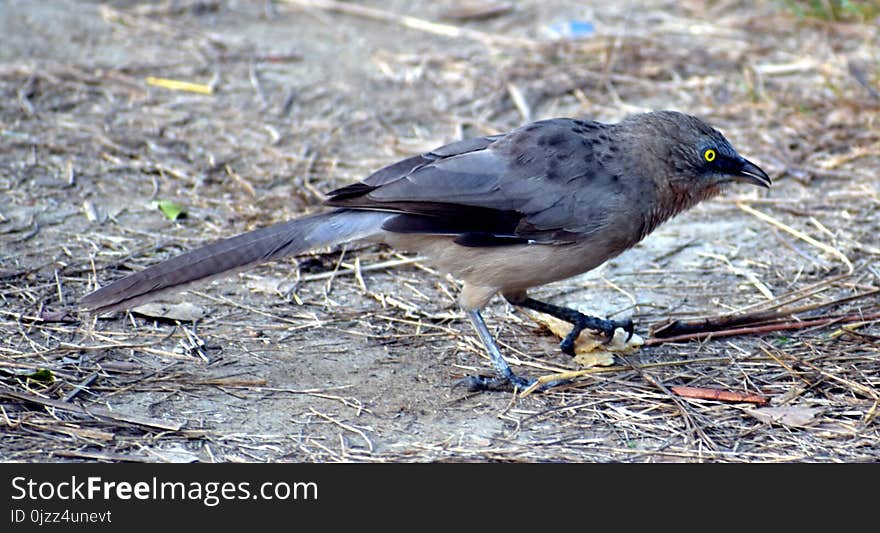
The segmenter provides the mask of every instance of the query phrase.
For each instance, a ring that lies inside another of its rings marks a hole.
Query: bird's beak
[[[741,157],[740,163],[741,165],[739,169],[731,174],[735,181],[749,183],[767,188],[769,188],[771,184],[771,179],[763,170],[756,165]]]

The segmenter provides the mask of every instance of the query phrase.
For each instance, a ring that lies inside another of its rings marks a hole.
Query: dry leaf
[[[815,422],[816,416],[821,413],[822,409],[797,406],[785,406],[781,407],[768,407],[753,409],[746,409],[747,413],[759,420],[766,423],[776,423],[789,426],[800,427],[807,426]]]
[[[617,328],[615,332],[613,339],[607,343],[604,336],[591,330],[583,330],[575,342],[575,355],[574,360],[581,366],[608,366],[614,364],[614,352],[628,354],[636,351],[645,343],[641,336],[634,334],[627,342],[626,338],[627,334],[622,328]],[[529,315],[539,323],[545,326],[562,340],[571,330],[571,324],[546,314],[526,310]]]
[[[612,353],[606,350],[599,349],[591,352],[583,353],[575,353],[574,360],[580,367],[606,366],[610,366],[614,364],[614,357]]]

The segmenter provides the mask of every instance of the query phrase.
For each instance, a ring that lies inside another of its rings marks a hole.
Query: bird
[[[529,289],[588,272],[637,244],[666,220],[721,192],[729,183],[740,182],[769,188],[772,180],[760,167],[741,156],[720,132],[701,119],[678,111],[662,110],[631,115],[616,123],[566,117],[537,120],[504,133],[459,140],[380,168],[361,181],[328,192],[324,210],[208,244],[155,264],[91,292],[80,300],[81,307],[92,313],[128,309],[169,293],[275,259],[352,241],[375,242],[426,256],[429,264],[463,282],[457,301],[475,329],[495,369],[495,376],[468,376],[460,381],[470,390],[523,390],[536,382],[512,372],[480,312],[497,293],[513,305],[546,313],[573,325],[559,346],[563,352],[574,355],[574,340],[586,328],[611,338],[618,327],[633,335],[633,321],[600,318],[528,297]]]

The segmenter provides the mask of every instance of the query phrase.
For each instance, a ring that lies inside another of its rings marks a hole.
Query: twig
[[[854,391],[870,398],[876,401],[880,401],[880,393],[875,389],[847,379],[840,377],[821,368],[804,359],[799,359],[790,354],[791,358],[799,363],[808,367],[827,378],[850,387]]]
[[[558,372],[538,377],[532,385],[520,393],[520,398],[524,398],[545,384],[558,381],[563,382],[570,382],[577,378],[593,374],[606,373],[615,373],[633,370],[636,369],[630,365],[627,364],[618,366],[611,366],[593,367],[582,370],[577,370]],[[641,364],[639,368],[644,369],[667,367],[687,366],[696,364],[725,362],[730,360],[730,357],[708,357],[704,358]]]
[[[790,375],[804,382],[805,386],[809,387],[814,386],[812,382],[801,375],[801,373],[797,371],[776,355],[766,346],[759,346],[760,349],[778,364],[784,368]]]
[[[66,457],[114,462],[126,462],[151,463],[155,461],[150,458],[145,456],[137,456],[130,454],[96,451],[82,451],[61,450],[52,452],[53,456]]]
[[[825,302],[819,302],[792,308],[777,309],[780,305],[775,305],[767,309],[750,313],[729,314],[715,317],[710,317],[687,322],[678,320],[663,324],[652,332],[652,336],[656,338],[665,338],[679,335],[727,330],[737,326],[749,325],[756,326],[782,320],[809,311],[849,302],[871,296],[880,293],[880,288],[865,292]],[[809,296],[816,293],[812,293],[805,296]],[[788,302],[798,301],[794,299]]]
[[[249,65],[249,80],[260,103],[260,110],[263,111],[268,107],[268,102],[257,72],[256,65],[254,62]]]
[[[363,272],[393,268],[412,264],[425,260],[425,257],[420,256],[416,257],[397,260],[391,260],[358,267],[355,265],[343,262],[338,263],[339,268],[335,270],[304,275],[298,280],[303,282],[319,280],[344,275],[357,275],[358,271]]]
[[[712,337],[724,337],[802,329],[839,323],[846,323],[862,321],[880,320],[880,312],[867,315],[850,315],[821,318],[813,320],[789,322],[758,326],[715,331],[708,331],[662,338],[652,337],[645,340],[645,346],[656,345],[673,342],[682,342]]]
[[[313,414],[330,422],[346,430],[357,434],[365,441],[370,452],[374,450],[372,443],[363,431],[356,427],[344,423],[318,411],[310,407]]]
[[[702,439],[711,450],[716,450],[717,447],[713,440],[709,437],[703,429],[693,418],[682,401],[679,400],[662,381],[657,378],[646,370],[643,365],[629,359],[621,353],[615,354],[626,364],[630,366],[640,374],[643,380],[656,388],[668,397],[675,405],[685,423],[698,437]]]
[[[386,22],[392,22],[408,28],[433,34],[454,38],[463,38],[480,42],[487,45],[527,48],[536,48],[540,43],[531,39],[511,37],[486,33],[480,31],[448,24],[438,23],[419,18],[397,14],[356,4],[341,2],[333,0],[283,0],[284,2],[301,6],[326,10]]]
[[[532,112],[524,94],[514,83],[508,83],[507,88],[512,101],[520,114],[524,122],[528,122],[531,120]]]
[[[741,203],[735,204],[742,210],[772,225],[824,251],[840,258],[847,267],[850,274],[854,271],[854,267],[850,260],[839,250],[821,242],[773,217],[755,209],[748,205]]]
[[[143,416],[111,411],[105,408],[99,407],[86,408],[70,404],[60,400],[55,400],[13,390],[4,386],[0,390],[0,396],[21,401],[28,402],[64,411],[122,422],[169,431],[178,431],[183,427],[183,423],[175,423]]]
[[[671,386],[669,390],[680,396],[689,398],[704,399],[734,402],[743,402],[759,404],[764,404],[768,401],[766,397],[760,395],[719,389],[697,387],[681,386]]]
[[[73,385],[73,390],[64,397],[63,400],[65,402],[69,402],[77,395],[84,390],[96,379],[98,375],[98,371],[94,371],[81,382],[79,384]]]
[[[860,64],[850,59],[847,63],[848,71],[857,82],[868,91],[869,94],[875,99],[880,100],[880,92],[872,86],[864,67]]]

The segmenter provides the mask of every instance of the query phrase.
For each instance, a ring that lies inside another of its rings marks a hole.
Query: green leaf
[[[30,380],[48,383],[53,383],[55,379],[54,375],[51,370],[45,369],[41,369],[34,372],[22,376]]]
[[[155,205],[168,219],[173,221],[186,216],[183,206],[175,202],[167,200],[162,200],[155,202]]]

